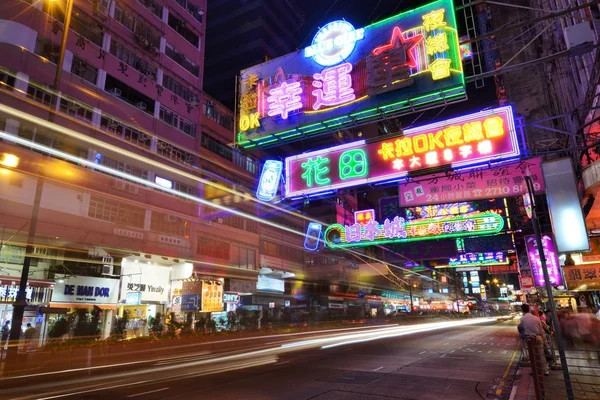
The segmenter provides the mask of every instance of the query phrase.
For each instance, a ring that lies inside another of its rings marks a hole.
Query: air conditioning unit
[[[128,188],[127,189],[129,193],[134,194],[138,194],[139,192],[139,187],[135,185],[131,184],[128,184]]]
[[[215,106],[215,102],[213,101],[207,101],[206,104],[208,107],[212,107]]]
[[[222,224],[223,224],[223,219],[221,218],[217,218],[217,223]]]
[[[126,185],[127,185],[125,181],[121,180],[115,179],[114,183],[114,187],[120,190],[126,190]]]
[[[110,93],[116,96],[121,96],[122,92],[121,89],[117,88],[112,88],[109,90],[109,94]]]
[[[169,222],[177,222],[177,217],[172,215],[167,215],[164,217],[166,217],[165,219]]]
[[[578,55],[587,50],[591,52],[591,47],[594,42],[594,32],[587,21],[570,26],[564,28],[564,34],[567,50],[576,50]]]
[[[189,104],[192,106],[196,106],[199,105],[199,101],[197,97],[191,97],[190,102],[189,100]]]
[[[102,275],[105,276],[112,276],[113,274],[114,266],[112,265],[102,265]]]
[[[145,110],[147,109],[147,104],[144,102],[139,102],[135,104],[138,109]]]

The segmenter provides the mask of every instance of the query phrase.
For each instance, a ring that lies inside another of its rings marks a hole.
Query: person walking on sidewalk
[[[521,338],[526,341],[534,338],[536,347],[540,356],[541,365],[545,375],[549,375],[549,370],[546,361],[544,350],[546,342],[545,334],[542,322],[540,318],[530,313],[530,308],[528,304],[524,304],[521,306],[523,315],[518,326],[518,330]],[[532,353],[529,357],[532,363],[536,360]]]
[[[8,341],[10,333],[10,322],[8,319],[2,327],[0,333],[0,359],[1,357],[3,352],[6,344]]]

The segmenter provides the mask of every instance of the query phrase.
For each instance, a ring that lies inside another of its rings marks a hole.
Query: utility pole
[[[6,370],[11,371],[17,369],[18,363],[18,350],[22,328],[22,324],[25,308],[27,305],[26,294],[26,290],[31,260],[31,255],[33,254],[35,237],[44,182],[42,175],[42,171],[39,171],[33,205],[23,266],[18,290],[16,299],[13,305],[13,311],[9,343],[6,359]],[[59,85],[62,73],[62,69],[72,14],[73,4],[73,0],[67,0],[66,4],[65,15],[60,51],[55,76],[53,89],[58,92]],[[50,110],[48,121],[54,122],[54,110]],[[56,0],[49,0],[55,3]]]
[[[537,218],[537,208],[534,196],[534,186],[530,175],[524,177],[527,185],[528,193],[532,207],[532,216],[531,218],[536,239],[537,247],[539,252],[541,265],[544,276],[546,289],[548,298],[548,302],[552,315],[552,320],[563,373],[567,394],[569,400],[574,400],[574,395],[565,354],[565,350],[560,327],[558,320],[551,284],[547,267],[545,254],[544,254],[542,238]]]

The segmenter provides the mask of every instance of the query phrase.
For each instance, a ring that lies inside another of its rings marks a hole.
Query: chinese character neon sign
[[[508,265],[509,261],[504,252],[488,252],[484,253],[469,253],[459,254],[458,257],[450,258],[448,265],[451,267],[470,267],[489,266]]]
[[[466,97],[458,37],[452,1],[438,0],[419,8],[399,14],[361,29],[356,29],[347,21],[335,21],[318,30],[310,47],[244,70],[240,73],[239,99],[238,144],[245,148],[274,146],[282,142],[299,140],[306,136],[327,133],[331,128],[342,129],[350,125],[363,124],[382,117],[391,117],[414,112],[420,109],[462,100]],[[423,161],[414,159],[413,166]],[[384,95],[394,91],[393,97]]]
[[[363,140],[334,147],[286,158],[286,197],[299,197],[347,187],[397,180],[412,172],[426,168],[439,167],[447,169],[483,164],[493,160],[506,161],[516,158],[520,153],[517,141],[512,110],[509,106],[489,110],[415,128],[405,130],[403,135],[383,141],[367,143]]]
[[[364,38],[364,28],[356,29],[349,22],[343,21],[334,21],[327,24],[320,29],[314,37],[311,45],[304,50],[304,56],[312,59],[319,64],[325,66],[329,66],[337,64],[341,62],[351,55],[355,47],[356,42]]]
[[[363,225],[357,222],[351,225],[334,224],[329,226],[324,233],[324,240],[328,247],[335,248],[357,247],[391,243],[398,243],[480,235],[497,233],[504,228],[504,219],[496,213],[487,212],[449,217],[424,219],[407,222],[401,217],[397,216],[392,219],[386,218],[383,223],[379,223],[373,219]]]

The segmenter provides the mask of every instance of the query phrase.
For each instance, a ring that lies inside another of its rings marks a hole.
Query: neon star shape
[[[378,55],[388,50],[402,47],[405,49],[407,56],[407,61],[406,65],[412,68],[416,68],[417,65],[411,50],[416,46],[423,41],[423,35],[417,35],[406,39],[403,37],[401,29],[398,27],[394,27],[391,38],[389,43],[376,48],[372,51],[373,55]]]

